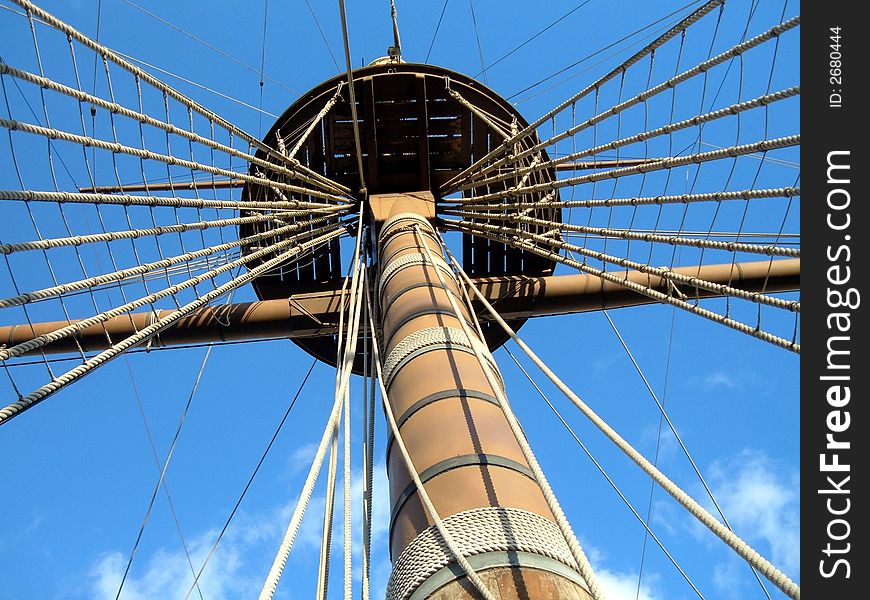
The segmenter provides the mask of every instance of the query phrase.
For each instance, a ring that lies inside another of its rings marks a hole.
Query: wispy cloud
[[[606,567],[606,552],[595,546],[583,541],[582,545],[592,565],[596,578],[604,596],[610,600],[646,600],[661,599],[662,595],[657,590],[657,584],[660,578],[657,573],[646,571],[638,591],[638,573],[633,571],[621,571]]]
[[[722,388],[733,389],[738,387],[736,380],[728,374],[721,372],[714,372],[703,378],[703,383],[710,388]]]
[[[748,538],[750,542],[761,543],[768,548],[771,560],[790,574],[796,575],[799,571],[800,556],[799,501],[799,475],[797,470],[777,464],[761,451],[745,450],[734,458],[715,462],[709,471],[710,479],[718,498],[736,531]]]
[[[269,564],[252,564],[252,557],[260,558],[274,551],[296,503],[295,499],[288,503],[257,513],[239,513],[212,558],[200,582],[203,596],[211,600],[257,596],[262,584],[262,578]],[[139,555],[124,585],[124,600],[140,600],[156,598],[184,598],[192,581],[190,565],[182,549],[160,548],[149,555]],[[109,551],[98,557],[90,572],[91,596],[99,600],[114,599],[123,574],[127,555],[117,551]],[[384,463],[375,466],[372,536],[373,557],[386,556],[389,510],[388,487]],[[313,496],[309,505],[294,547],[293,556],[303,555],[315,561],[320,545],[324,495]],[[362,495],[363,477],[360,469],[352,473],[352,514],[354,569],[354,580],[360,580],[362,510],[359,499]],[[193,566],[198,569],[204,560],[217,534],[217,530],[207,530],[187,539]],[[333,540],[334,561],[343,551],[342,526],[342,497],[341,476],[339,472]],[[390,571],[390,560],[377,561],[372,566],[372,592],[375,597],[384,595]],[[295,452],[289,468],[314,451],[305,446]],[[340,579],[340,568],[333,568],[334,580]],[[290,568],[284,579],[293,580]]]
[[[606,569],[599,569],[595,573],[606,598],[610,600],[651,600],[662,597],[654,592],[653,585],[657,578],[653,576],[645,576],[638,594],[638,574],[634,572],[617,572]]]
[[[788,575],[795,579],[799,578],[800,536],[799,473],[795,468],[778,463],[761,451],[746,449],[734,456],[715,461],[706,471],[706,478],[735,532]],[[663,500],[656,502],[654,520],[672,534],[677,534],[681,527],[687,527],[696,540],[708,547],[709,551],[726,548],[711,536],[709,530],[672,502]],[[726,559],[714,564],[712,578],[724,597],[744,598],[750,587],[757,585],[749,569],[736,554],[731,553]],[[719,516],[699,484],[689,488],[690,493],[713,514]]]

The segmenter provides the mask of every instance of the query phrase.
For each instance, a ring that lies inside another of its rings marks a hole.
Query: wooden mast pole
[[[443,269],[450,292],[464,307],[464,318],[473,326],[472,315],[447,265],[430,222],[434,217],[434,200],[428,191],[410,194],[388,194],[371,197],[372,214],[379,224],[377,293],[381,312],[381,333],[384,350],[384,381],[400,432],[428,494],[466,556],[495,597],[503,599],[538,598],[589,599],[582,577],[570,566],[573,562],[553,517],[470,344],[486,349],[484,341],[465,337],[434,269]],[[442,564],[450,557],[425,512],[399,451],[391,439],[387,451],[387,466],[390,482],[391,519],[389,541],[394,569],[387,598],[433,598],[442,600],[479,597],[456,564]],[[438,264],[431,265],[421,244],[425,242]]]

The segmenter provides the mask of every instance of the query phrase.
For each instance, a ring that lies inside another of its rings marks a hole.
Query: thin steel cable
[[[645,31],[698,4],[701,0],[694,0],[673,11],[614,41],[581,58],[569,65],[545,77],[506,97],[507,100],[511,100],[516,97],[540,85],[614,47],[637,36]],[[560,82],[564,83],[567,79]]]
[[[498,400],[503,413],[545,499],[561,534],[564,538],[576,563],[578,571],[588,587],[590,594],[594,600],[602,600],[606,598],[600,588],[592,567],[556,497],[512,409],[492,367],[477,345],[471,343],[471,348],[481,366],[487,381]],[[462,312],[456,300],[451,293],[441,270],[436,268],[435,272],[440,285],[445,292],[463,332],[469,340],[474,339],[474,335],[463,317]],[[436,264],[432,251],[425,242],[419,226],[414,224],[414,230],[430,265]],[[444,250],[449,252],[441,237],[436,232],[437,238]],[[455,282],[461,287],[459,281]]]
[[[712,490],[704,477],[692,455],[671,419],[663,404],[656,394],[640,366],[607,310],[603,310],[602,312],[640,378],[674,437],[689,462],[691,467],[726,527],[734,531]]]
[[[666,359],[662,390],[662,405],[666,403],[669,383],[676,317],[676,307],[671,307],[671,320],[668,339]],[[645,532],[642,544],[635,600],[639,600],[640,592],[643,578],[648,539],[648,533]],[[656,444],[653,459],[653,465],[657,467],[660,455],[663,428],[664,424],[664,416],[660,414],[656,438]],[[655,482],[651,480],[645,517],[643,522],[647,527],[652,517],[653,501],[656,488]]]
[[[469,0],[469,4],[473,27],[476,39],[477,47],[484,84],[488,86],[488,75],[486,71],[486,67],[484,57],[479,31],[478,25],[473,4],[473,0]]]
[[[299,95],[298,91],[278,80],[263,74],[258,71],[256,67],[245,62],[185,29],[177,25],[149,10],[129,0],[121,0],[126,4],[191,39],[212,51],[251,72],[286,90],[295,95]]]
[[[258,129],[258,137],[262,137],[262,113],[264,97],[264,76],[266,56],[267,29],[268,23],[268,14],[269,0],[264,0],[264,11],[260,66],[259,73],[259,102]]]
[[[311,5],[309,0],[304,0],[317,28],[328,52],[336,68],[337,72],[341,72],[342,70],[331,47],[319,20]]]
[[[126,356],[125,359],[135,394],[148,436],[155,454],[155,458],[160,466],[159,476],[149,500],[144,516],[128,558],[124,571],[115,596],[115,600],[119,599],[127,578],[153,508],[154,503],[162,486],[168,495],[168,491],[164,486],[165,477],[179,438],[209,358],[213,347],[209,346],[205,353],[190,393],[181,413],[178,425],[172,439],[165,459],[161,465],[157,455],[150,429],[138,391],[135,385],[132,369]],[[194,570],[186,544],[182,538],[185,552],[192,574],[194,574]],[[201,598],[202,594],[200,587],[197,582],[196,587]]]
[[[205,558],[195,577],[194,581],[185,596],[185,600],[188,598],[199,581],[205,569],[232,521],[277,438],[317,364],[318,360],[315,358],[312,362],[270,439],[222,527]]]
[[[800,588],[782,572],[721,523],[651,463],[612,428],[570,389],[534,352],[501,317],[470,280],[452,254],[448,254],[457,271],[480,302],[511,338],[564,394],[621,450],[639,466],[677,501],[740,556],[753,566],[793,600],[800,600]]]
[[[449,0],[445,0],[442,6],[438,20],[425,58],[423,62],[425,63],[429,63],[429,59],[435,43]]]
[[[574,440],[613,489],[643,527],[645,531],[645,537],[650,536],[678,571],[699,598],[705,599],[703,595],[691,579],[645,521],[640,515],[621,490],[568,423],[549,398],[513,354],[506,346],[501,346],[545,402]],[[467,286],[462,286],[464,290]]]
[[[543,28],[486,67],[481,71],[475,74],[474,78],[478,77],[515,53],[533,41],[564,20],[572,14],[590,2],[592,0],[584,0],[544,28]]]

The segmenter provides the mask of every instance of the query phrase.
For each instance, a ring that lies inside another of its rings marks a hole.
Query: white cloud
[[[709,388],[722,387],[732,389],[737,388],[737,382],[730,376],[722,372],[716,372],[708,375],[704,378],[704,382]]]
[[[710,480],[719,501],[737,533],[746,537],[750,543],[761,543],[762,547],[758,549],[787,573],[795,575],[799,572],[800,555],[799,502],[799,476],[796,470],[785,468],[774,463],[766,454],[757,451],[745,450],[730,460],[714,462],[709,472]]]
[[[655,580],[655,576],[645,576],[638,595],[638,574],[633,572],[616,572],[605,569],[597,569],[596,575],[605,597],[609,600],[652,600],[663,596],[654,592],[649,582]]]
[[[596,578],[605,598],[609,600],[651,600],[664,598],[655,588],[660,576],[654,572],[645,571],[643,580],[638,591],[638,573],[633,571],[620,571],[607,568],[605,552],[596,546],[583,541],[582,546],[593,568]]]
[[[291,502],[257,514],[238,513],[213,556],[200,581],[203,596],[211,600],[221,600],[225,598],[256,597],[262,584],[262,578],[269,564],[251,564],[250,558],[273,553],[296,504],[295,497]],[[184,598],[192,581],[191,569],[183,550],[161,548],[149,555],[138,554],[133,569],[125,582],[123,596],[124,600],[140,600],[156,598]],[[114,600],[126,563],[127,555],[113,550],[102,555],[95,561],[90,573],[92,598]],[[389,524],[389,500],[387,479],[384,463],[378,463],[374,471],[374,495],[372,525],[372,557],[386,556],[386,540]],[[315,559],[319,553],[324,495],[312,497],[294,546],[293,556],[304,554]],[[362,512],[361,503],[363,479],[361,470],[355,470],[351,477],[354,578],[359,581],[361,574],[361,535]],[[203,563],[217,534],[217,530],[209,530],[187,539],[191,560],[196,570]],[[333,560],[340,560],[343,551],[342,520],[343,501],[341,473],[339,469],[334,520]],[[384,596],[391,563],[387,560],[376,562],[371,568],[373,597]],[[313,455],[313,450],[305,445],[295,452],[291,468],[306,455]],[[341,579],[341,569],[333,566],[333,582]],[[325,481],[325,468],[321,475]],[[289,568],[285,580],[290,576]]]
[[[184,598],[192,581],[192,574],[183,550],[169,550],[161,548],[146,559],[139,555],[136,568],[125,580],[123,596],[126,600],[142,600],[154,598]],[[212,558],[200,582],[203,596],[215,600],[255,595],[259,589],[258,582],[243,568],[245,550],[251,546],[252,539],[230,534]],[[126,556],[118,552],[111,552],[99,557],[91,571],[93,598],[114,600],[127,562]],[[203,563],[217,531],[208,531],[188,541],[192,561],[195,567]]]

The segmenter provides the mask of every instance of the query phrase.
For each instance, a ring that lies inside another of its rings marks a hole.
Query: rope
[[[652,130],[643,131],[628,137],[621,138],[580,151],[574,152],[533,166],[521,167],[512,172],[481,179],[457,187],[456,191],[468,189],[510,179],[515,176],[534,171],[543,171],[571,161],[648,140],[660,136],[667,135],[680,130],[699,126],[723,118],[736,115],[755,108],[768,106],[773,103],[797,96],[801,93],[798,85],[776,92],[767,94],[717,110],[665,125]],[[552,137],[514,156],[502,158],[492,164],[482,173],[491,172],[510,162],[516,162],[562,140],[568,138],[610,116],[609,112],[591,118],[585,122],[570,128],[563,133]]]
[[[620,285],[658,301],[672,305],[715,322],[796,353],[800,353],[800,345],[792,340],[788,340],[714,312],[700,306],[658,291],[581,262],[561,256],[555,252],[550,252],[541,249],[529,242],[520,242],[492,236],[496,241],[500,241],[567,265],[610,282]],[[701,286],[700,280],[694,280],[693,285]],[[489,237],[488,235],[478,232],[478,236]],[[643,268],[652,268],[645,264]],[[674,274],[669,271],[663,273]]]
[[[345,393],[351,374],[349,361],[353,360],[353,352],[348,352],[342,366],[342,376],[336,391],[332,409],[298,500],[272,565],[259,595],[259,600],[271,600],[276,590],[300,526],[302,518],[309,503],[325,456],[326,450],[338,426]],[[354,295],[359,292],[362,278],[358,276],[360,268],[354,268],[353,274],[352,291]],[[355,351],[358,330],[349,331],[350,349]],[[358,311],[362,304],[358,301],[354,307],[354,311]]]
[[[271,259],[251,269],[246,273],[201,296],[155,322],[67,372],[0,410],[0,427],[11,419],[34,406],[65,386],[81,378],[100,366],[112,360],[130,348],[149,339],[214,299],[245,284],[277,267],[311,247],[316,242],[306,242]],[[316,243],[337,237],[341,232],[340,228],[319,237]],[[32,340],[18,346],[29,345],[35,343],[39,346],[48,342]],[[54,336],[57,332],[42,336],[38,340]],[[3,350],[4,361],[11,349]]]
[[[454,540],[453,536],[439,515],[420,478],[398,428],[388,397],[383,374],[377,335],[373,335],[371,339],[374,364],[381,395],[382,403],[396,445],[399,449],[406,467],[413,481],[422,504],[428,516],[433,522],[436,529],[449,550],[451,555],[464,571],[468,579],[486,600],[495,600],[495,596],[489,591],[479,576],[467,560]],[[367,300],[369,323],[372,332],[377,331],[372,316],[372,302],[367,292]]]
[[[315,600],[325,600],[328,593],[328,587],[330,564],[331,546],[335,492],[335,486],[338,451],[338,439],[337,430],[335,430],[330,444],[330,449],[327,478],[322,535],[318,568],[318,577]]]
[[[497,193],[478,195],[465,203],[469,205],[501,198],[542,191],[551,191],[560,188],[637,174],[724,159],[800,145],[800,134],[778,138],[761,140],[753,143],[732,146],[716,150],[675,157],[670,157],[652,162],[567,178],[519,188],[510,188]]]
[[[489,384],[498,399],[504,414],[543,495],[559,529],[568,545],[579,572],[588,586],[592,599],[601,600],[605,597],[600,589],[592,567],[543,472],[531,447],[528,442],[500,384],[495,376],[496,370],[479,347],[472,347]],[[462,316],[462,312],[455,298],[448,293],[447,297],[466,336],[470,339],[474,336]],[[448,287],[443,275],[436,269],[436,274],[442,288],[447,291]],[[430,261],[434,262],[431,251],[426,244],[421,244]]]
[[[480,302],[511,338],[544,373],[578,408],[581,412],[645,472],[702,523],[749,563],[791,598],[799,600],[800,596],[799,587],[784,574],[739,537],[721,523],[642,455],[613,429],[570,389],[531,349],[501,317],[498,313],[473,284],[448,249],[448,255],[460,275]]]
[[[551,521],[540,515],[523,509],[504,507],[481,507],[456,513],[445,518],[442,523],[463,556],[468,557],[499,551],[514,553],[520,552],[543,556],[557,561],[573,569],[574,562],[569,549],[557,526]],[[405,600],[411,597],[423,597],[415,591],[435,573],[452,562],[450,550],[443,541],[436,526],[430,526],[413,539],[395,561],[394,568],[387,586],[386,600]]]
[[[0,75],[7,74],[15,78],[52,91],[63,94],[84,103],[107,110],[110,114],[118,114],[145,125],[152,126],[170,134],[175,135],[242,159],[249,163],[258,165],[270,171],[282,174],[324,187],[323,182],[296,171],[283,165],[276,164],[226,145],[140,112],[130,109],[119,104],[62,84],[48,78],[25,71],[0,62]],[[326,189],[334,189],[333,185]]]
[[[464,213],[469,216],[491,220],[533,224],[563,231],[593,234],[598,236],[684,246],[760,254],[771,256],[782,256],[800,258],[800,249],[783,247],[772,245],[763,245],[731,241],[721,241],[709,239],[696,239],[673,235],[662,235],[657,233],[639,232],[628,230],[585,226],[559,222],[516,214],[492,215],[484,215],[473,213]],[[717,232],[710,231],[709,236],[715,236]]]
[[[592,258],[659,277],[668,281],[684,284],[695,288],[707,290],[719,295],[736,297],[741,299],[795,312],[800,312],[800,302],[769,296],[756,292],[751,292],[727,285],[707,281],[696,277],[684,275],[665,268],[656,267],[643,263],[610,255],[583,247],[528,232],[519,232],[526,236],[521,245],[525,248],[533,241],[541,242],[550,246],[576,252]],[[462,223],[472,229],[498,231],[503,234],[517,232],[506,228],[492,226],[480,223],[468,224]],[[726,247],[735,244],[731,242],[714,242],[709,243]],[[559,260],[572,260],[559,256]],[[794,249],[782,249],[793,253]],[[643,237],[651,234],[642,234]]]
[[[364,280],[363,274],[365,267],[359,260],[363,211],[360,211],[359,220],[357,224],[357,240],[352,264],[351,299],[351,308],[353,312],[352,326],[348,333],[348,345],[344,354],[340,373],[341,377],[336,386],[334,402],[331,412],[298,500],[274,560],[259,595],[259,600],[271,600],[275,593],[300,526],[302,518],[311,498],[324,458],[325,453],[330,441],[338,427],[345,392],[349,384],[358,336],[359,324],[359,314],[362,304],[361,297]]]
[[[13,2],[43,21],[48,25],[62,32],[103,57],[105,61],[111,61],[153,87],[197,113],[270,156],[284,162],[279,153],[254,137],[218,115],[202,106],[126,60],[118,53],[98,43],[28,0],[13,0]],[[348,193],[350,190],[301,165],[295,165],[301,172],[326,182],[342,193]]]
[[[711,0],[617,67],[610,72],[545,114],[503,143],[501,146],[495,148],[443,184],[443,188],[447,189],[458,183],[462,182],[501,153],[509,151],[512,145],[534,134],[538,127],[582,98],[614,78],[626,72],[628,68],[653,52],[669,40],[680,34],[711,11],[717,6],[723,4],[724,0]],[[673,15],[687,7],[683,7],[672,13]]]
[[[542,208],[603,207],[681,204],[699,202],[715,202],[735,200],[763,199],[768,198],[790,198],[800,195],[800,187],[782,187],[765,189],[747,189],[735,191],[723,191],[674,195],[663,195],[647,197],[615,198],[539,202],[529,203],[508,203],[474,206],[474,211],[502,211],[511,209]],[[447,209],[446,214],[461,214],[460,211]],[[455,200],[461,204],[464,200]]]
[[[7,308],[62,295],[131,278],[143,274],[159,270],[165,270],[172,265],[188,262],[233,248],[249,244],[266,238],[275,237],[314,225],[318,225],[326,222],[333,217],[325,217],[306,222],[297,223],[245,237],[238,240],[149,263],[145,263],[137,266],[38,290],[23,293],[7,298],[0,298],[0,308]],[[308,236],[311,232],[305,232],[302,237]]]
[[[341,93],[344,83],[340,81],[336,88],[335,94],[328,100],[324,106],[314,118],[311,123],[294,146],[288,153],[288,158],[293,159],[299,152],[301,148],[311,135],[314,130],[318,127],[329,112],[341,98]]]
[[[31,351],[74,334],[88,327],[102,323],[111,318],[119,316],[141,307],[151,305],[159,299],[169,296],[173,296],[182,290],[196,285],[226,272],[296,243],[298,238],[290,238],[276,243],[231,262],[179,283],[106,311],[101,312],[91,317],[70,323],[66,326],[7,348],[0,348],[0,360],[5,360]],[[288,258],[326,240],[330,240],[339,235],[344,228],[335,227],[325,234],[299,245],[285,257]],[[310,235],[314,232],[308,232],[304,235]]]
[[[52,249],[64,247],[131,239],[223,227],[236,225],[262,223],[273,221],[282,221],[285,217],[280,213],[266,215],[260,214],[251,216],[155,227],[154,228],[126,230],[59,238],[51,238],[7,244],[0,244],[0,254],[10,254],[27,251]]]
[[[363,444],[364,470],[365,474],[363,482],[363,541],[362,564],[362,587],[361,596],[362,600],[370,600],[371,525],[372,521],[374,461],[375,413],[375,397],[376,393],[373,366],[370,361],[369,350],[371,343],[364,343],[363,352],[363,388],[364,421],[366,433]],[[363,308],[365,315],[363,322],[363,334],[364,340],[377,334],[369,328],[369,307],[367,302]],[[369,284],[365,280],[364,287]]]
[[[115,154],[126,154],[146,160],[152,160],[162,162],[169,166],[175,166],[241,180],[250,183],[260,185],[277,190],[283,190],[311,196],[342,204],[348,203],[346,199],[329,193],[284,183],[269,179],[261,175],[255,176],[179,158],[170,154],[163,154],[82,135],[7,119],[0,119],[0,126],[8,129],[36,135],[109,151]]]
[[[141,196],[122,194],[90,193],[56,191],[14,190],[0,190],[0,200],[61,203],[156,207],[193,208],[209,208],[229,210],[262,210],[279,211],[288,216],[306,216],[315,213],[348,211],[349,207],[345,205],[328,205],[298,201],[252,201],[216,200],[197,198],[166,197],[145,195]]]
[[[684,579],[702,600],[704,596],[663,544],[616,484],[583,442],[577,435],[552,402],[519,361],[505,345],[504,350],[545,402],[574,440],[579,446],[638,521],[645,528],[645,533],[651,537]],[[466,285],[461,287],[466,290]]]

